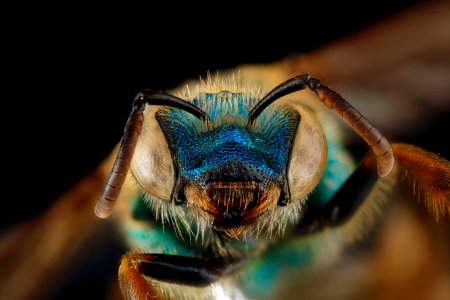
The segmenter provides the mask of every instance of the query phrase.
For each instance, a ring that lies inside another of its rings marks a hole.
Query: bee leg
[[[403,172],[403,176],[407,178],[413,189],[414,194],[421,200],[423,200],[431,213],[435,216],[437,220],[445,215],[450,216],[450,162],[436,154],[427,151],[421,148],[412,145],[404,144],[393,144],[394,157],[398,165]]]
[[[127,254],[122,257],[118,272],[119,276],[119,282],[122,293],[127,300],[138,299],[159,299],[158,295],[153,286],[147,283],[147,282],[141,274],[139,270],[142,263],[141,260],[145,259],[148,260],[152,258],[152,255],[138,254]]]
[[[119,282],[122,293],[128,300],[147,299],[162,299],[157,289],[150,281],[154,280],[181,285],[185,285],[197,287],[204,287],[216,281],[223,273],[222,263],[214,263],[198,258],[161,254],[151,254],[127,253],[122,257],[119,269]]]
[[[297,228],[299,234],[306,234],[321,230],[326,227],[337,226],[344,223],[351,218],[366,200],[368,196],[373,190],[376,184],[380,179],[377,172],[377,164],[374,155],[368,154],[363,159],[358,167],[339,190],[327,204],[320,207],[309,202],[303,219]]]
[[[382,179],[377,175],[375,157],[369,154],[364,157],[360,165],[329,202],[325,206],[321,207],[309,203],[303,219],[298,227],[298,233],[303,234],[311,233],[327,227],[341,225],[353,217],[358,210],[377,188],[376,184],[382,180],[386,183],[382,188],[386,191],[378,195],[378,202],[388,201],[386,190],[396,179],[401,174],[408,179],[413,188],[413,192],[419,199],[423,199],[429,210],[438,219],[446,215],[450,216],[450,162],[442,157],[415,146],[406,144],[393,144],[392,148],[396,163],[396,169],[403,173],[396,172],[390,177]]]

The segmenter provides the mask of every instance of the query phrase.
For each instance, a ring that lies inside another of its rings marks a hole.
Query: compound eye
[[[287,165],[287,176],[291,197],[291,201],[297,201],[305,199],[310,192],[315,188],[323,174],[326,166],[327,158],[327,146],[324,133],[321,124],[312,111],[299,103],[297,103],[291,99],[287,102],[282,101],[286,106],[300,115],[300,120],[295,135],[290,154],[290,158]]]
[[[130,167],[133,176],[145,192],[161,200],[170,201],[170,199],[175,179],[174,168],[171,154],[166,139],[156,118],[157,112],[161,110],[163,106],[147,106],[144,112],[144,121],[141,134],[137,143]]]

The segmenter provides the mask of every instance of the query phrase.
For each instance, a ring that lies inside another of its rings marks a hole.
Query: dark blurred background
[[[185,7],[147,8],[131,14],[120,7],[56,7],[40,8],[39,13],[31,7],[12,23],[5,46],[7,53],[5,60],[9,79],[4,83],[14,90],[5,101],[11,106],[3,111],[6,116],[12,116],[15,121],[4,124],[6,134],[3,143],[7,151],[4,159],[12,164],[5,189],[15,192],[13,197],[2,201],[9,202],[10,209],[2,209],[1,226],[6,226],[29,218],[39,213],[60,195],[97,165],[121,138],[123,127],[130,111],[133,97],[140,89],[147,88],[164,90],[174,87],[186,79],[205,75],[208,70],[213,71],[250,63],[259,64],[280,60],[294,53],[307,53],[386,18],[420,1],[371,1],[354,4],[336,3],[330,6],[318,1],[310,1],[296,6],[254,7],[252,12],[242,11],[240,6],[220,2],[207,12],[190,13]],[[22,21],[27,23],[23,30],[13,31]],[[181,18],[170,13],[174,9],[184,14]],[[20,148],[25,154],[18,155]]]

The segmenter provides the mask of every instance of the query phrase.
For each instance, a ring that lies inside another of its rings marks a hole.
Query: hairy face
[[[215,90],[207,85],[208,92],[200,91],[188,100],[208,115],[210,120],[206,123],[186,112],[175,108],[147,108],[142,134],[131,167],[134,177],[148,195],[152,206],[160,211],[171,205],[172,216],[179,216],[184,227],[199,227],[235,238],[257,234],[262,231],[282,233],[288,223],[298,221],[304,200],[317,183],[324,169],[326,160],[326,145],[320,124],[306,108],[284,103],[266,108],[250,126],[247,118],[251,110],[261,98],[254,88],[239,88],[229,92],[230,84],[216,85]]]

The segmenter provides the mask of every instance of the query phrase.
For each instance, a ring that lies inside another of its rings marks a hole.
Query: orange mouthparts
[[[217,231],[225,232],[228,235],[232,234],[234,236],[244,233],[242,229],[253,222],[270,208],[276,206],[280,195],[280,187],[274,183],[270,183],[268,187],[264,187],[257,182],[250,181],[248,182],[212,182],[205,188],[201,188],[192,184],[186,185],[185,194],[189,205],[195,205],[210,214],[214,219],[212,224]]]

